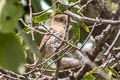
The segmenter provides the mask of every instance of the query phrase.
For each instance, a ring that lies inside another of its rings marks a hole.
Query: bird
[[[42,54],[41,58],[43,59],[41,60],[46,59],[55,53],[56,51],[60,46],[63,47],[62,42],[62,40],[64,40],[68,40],[69,36],[69,32],[66,32],[68,20],[68,15],[64,14],[59,14],[55,15],[52,19],[50,29],[49,28],[50,33],[51,33],[62,39],[61,41],[60,39],[56,38],[56,37],[49,34],[45,35],[44,36],[39,47],[40,53]],[[69,22],[71,23],[71,21]],[[69,25],[71,26],[71,24]]]

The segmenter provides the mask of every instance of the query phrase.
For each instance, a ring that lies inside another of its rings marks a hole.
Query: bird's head
[[[62,25],[66,25],[68,17],[68,15],[62,14],[57,14],[59,15],[54,16],[52,20],[52,24],[55,25],[60,25],[58,24]]]
[[[57,15],[52,18],[51,27],[55,29],[64,28],[65,29],[67,25],[68,19],[68,15],[63,14],[59,14]],[[72,23],[73,23],[70,18],[70,26],[71,24]]]

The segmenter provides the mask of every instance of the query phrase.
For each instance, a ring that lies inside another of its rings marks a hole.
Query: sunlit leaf
[[[50,69],[56,69],[56,67],[55,62],[51,59],[46,63],[51,66],[47,67]],[[52,64],[51,65],[51,63],[52,63]]]
[[[89,74],[84,76],[84,80],[94,80],[95,77],[93,75]]]
[[[17,27],[18,23],[18,19],[22,14],[22,7],[23,6],[19,5],[19,0],[0,0],[0,32],[5,33],[11,32]]]
[[[112,77],[112,72],[106,67],[104,70],[104,72],[109,76],[107,77],[111,79]]]
[[[118,74],[114,69],[109,66],[106,67],[113,73],[111,74],[117,78],[119,78]]]
[[[98,67],[93,69],[92,68],[91,72],[95,73],[99,72],[97,71],[100,70],[100,68]]]
[[[89,29],[87,25],[83,22],[80,21],[78,22],[81,27],[85,29],[86,32],[89,32]]]

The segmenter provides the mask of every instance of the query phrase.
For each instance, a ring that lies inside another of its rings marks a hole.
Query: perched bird
[[[52,18],[51,25],[51,27],[49,31],[58,37],[64,40],[68,39],[68,33],[66,32],[68,19],[68,15],[63,14],[59,14],[55,16]],[[58,47],[59,49],[60,45],[61,47],[62,41],[54,36],[53,36],[49,34],[50,35],[44,35],[44,36],[41,42],[39,49],[41,54],[42,54],[42,58],[46,59],[47,58],[54,54]]]

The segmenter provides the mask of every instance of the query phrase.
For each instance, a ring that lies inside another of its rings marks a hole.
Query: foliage
[[[15,72],[20,72],[19,68],[22,67],[24,67],[25,60],[24,57],[23,50],[18,40],[18,36],[16,36],[15,31],[14,31],[18,25],[18,18],[22,16],[23,9],[22,5],[19,4],[19,0],[1,0],[0,3],[0,67],[2,67],[6,69],[11,70]],[[24,71],[25,70],[21,71],[24,72]]]

